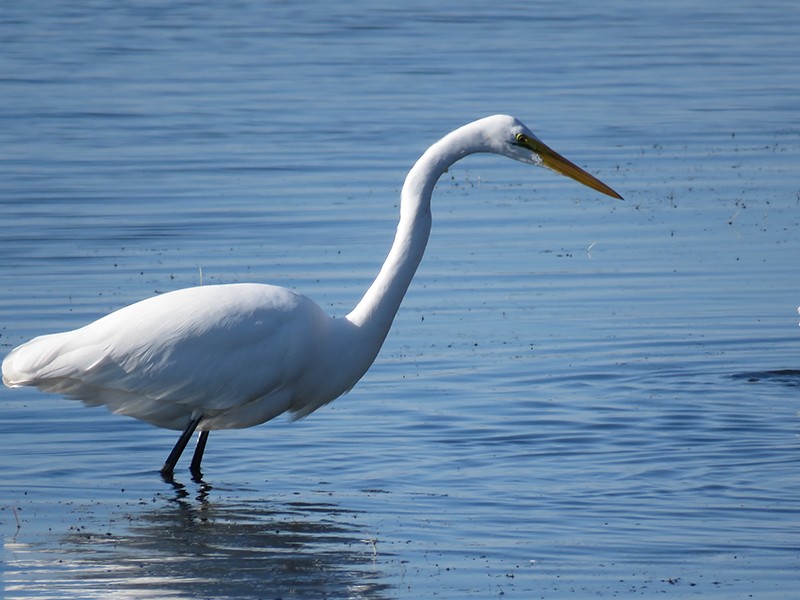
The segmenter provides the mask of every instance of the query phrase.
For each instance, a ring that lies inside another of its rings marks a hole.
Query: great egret
[[[195,430],[201,431],[190,469],[197,478],[209,430],[251,427],[288,411],[297,419],[305,416],[351,389],[373,363],[424,253],[431,226],[430,199],[437,180],[453,163],[473,153],[495,153],[526,163],[552,169],[602,193],[622,199],[614,190],[549,148],[520,121],[507,115],[494,115],[462,126],[429,147],[408,173],[401,193],[400,218],[393,244],[380,272],[359,303],[345,318],[332,319],[307,297],[284,288],[261,284],[228,284],[182,289],[140,301],[76,330],[37,337],[13,350],[2,363],[3,382],[10,387],[33,386],[93,405],[104,405],[116,413],[132,416],[160,427],[184,431],[160,471],[170,479],[176,463]]]

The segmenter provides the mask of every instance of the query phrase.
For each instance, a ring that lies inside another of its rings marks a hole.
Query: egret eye
[[[526,139],[523,133],[517,133],[515,136],[516,141],[520,143],[523,143]]]

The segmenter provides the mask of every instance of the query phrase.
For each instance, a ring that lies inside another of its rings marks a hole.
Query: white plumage
[[[287,411],[299,419],[349,390],[362,377],[377,355],[424,252],[431,226],[430,199],[436,180],[457,160],[475,152],[490,152],[556,170],[612,197],[620,195],[546,146],[514,117],[498,115],[473,122],[451,133],[428,149],[409,172],[401,196],[400,221],[392,248],[378,276],[354,310],[343,319],[332,319],[307,297],[284,288],[259,284],[233,284],[188,288],[153,297],[123,308],[79,329],[38,337],[12,351],[2,363],[3,382],[10,387],[35,386],[46,392],[58,393],[166,428],[185,430],[161,472],[168,477],[195,428],[203,432],[191,468],[197,477],[207,434],[209,430],[250,427],[271,419]]]
[[[34,385],[45,391],[60,393],[93,405],[105,405],[115,412],[138,418],[164,428],[184,429],[189,414],[203,414],[203,429],[241,428],[259,424],[288,410],[305,415],[348,389],[355,381],[342,382],[342,376],[325,369],[324,357],[331,352],[331,338],[342,339],[342,333],[332,336],[332,330],[343,328],[306,297],[272,285],[234,284],[183,289],[135,303],[74,331],[38,337],[14,350],[4,361],[3,378],[11,386]]]

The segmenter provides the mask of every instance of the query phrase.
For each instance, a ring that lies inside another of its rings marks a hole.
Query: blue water
[[[796,307],[800,302],[800,130],[796,119],[800,100],[799,12],[792,2],[543,2],[518,5],[471,2],[359,2],[113,3],[27,2],[3,7],[0,26],[0,354],[40,333],[74,328],[138,299],[189,285],[244,281],[273,282],[305,292],[335,316],[346,314],[366,289],[387,250],[396,224],[397,195],[406,171],[428,144],[464,122],[499,111],[519,116],[546,142],[617,189],[627,200],[612,201],[561,177],[495,157],[471,156],[443,177],[434,197],[434,229],[426,257],[374,368],[351,393],[297,424],[281,419],[246,431],[216,432],[210,437],[202,483],[192,482],[182,463],[171,486],[157,474],[175,434],[33,390],[0,390],[0,523],[4,598],[198,598],[518,598],[615,597],[794,598],[800,582],[800,332]]]

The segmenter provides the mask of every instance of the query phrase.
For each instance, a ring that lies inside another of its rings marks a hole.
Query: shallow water
[[[430,247],[383,350],[367,376],[350,394],[297,424],[281,419],[250,430],[213,433],[205,459],[205,482],[195,484],[182,469],[171,486],[157,475],[175,434],[31,390],[0,390],[0,520],[4,598],[136,597],[179,598],[489,598],[631,597],[792,598],[800,581],[800,524],[798,463],[800,251],[799,129],[800,65],[796,51],[800,14],[790,2],[697,7],[695,3],[537,3],[526,8],[472,2],[408,3],[396,8],[377,3],[275,5],[247,1],[221,7],[118,3],[111,7],[44,2],[5,8],[0,19],[0,215],[0,348],[4,353],[37,334],[73,328],[140,298],[189,285],[244,281],[277,283],[303,291],[336,316],[348,313],[376,272],[395,228],[397,193],[407,169],[430,142],[462,123],[495,111],[517,114],[547,142],[612,185],[627,199],[617,203],[559,177],[494,157],[473,156],[453,168],[437,187]]]

